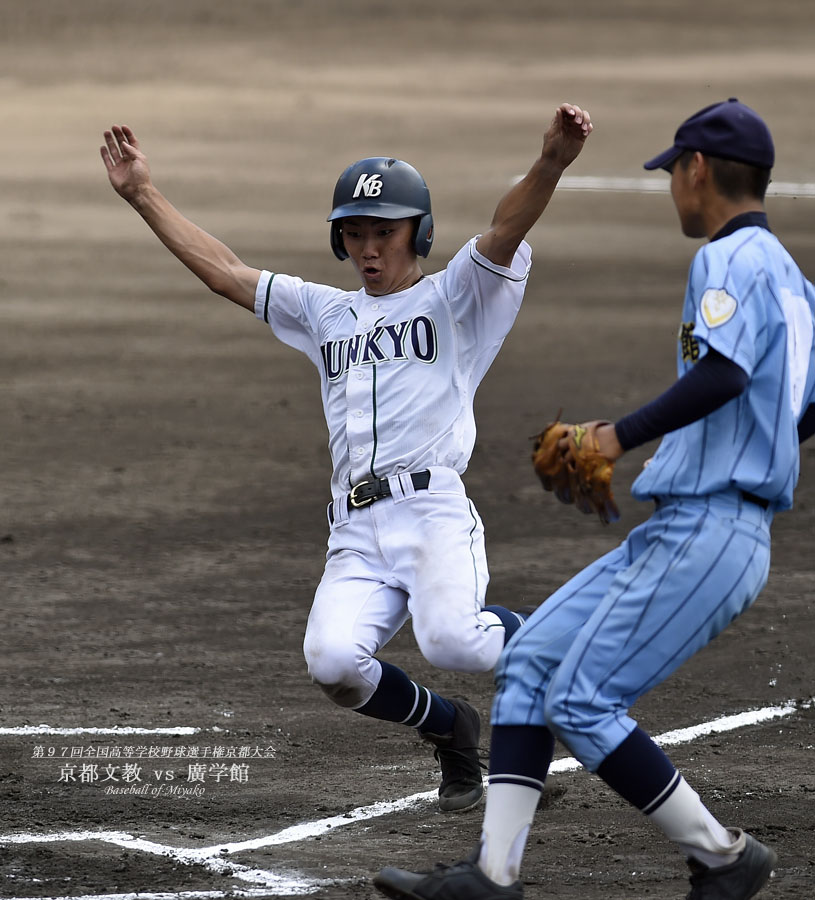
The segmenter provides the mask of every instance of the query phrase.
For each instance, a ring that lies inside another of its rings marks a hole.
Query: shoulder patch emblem
[[[738,306],[737,300],[722,289],[708,289],[702,297],[700,306],[703,319],[709,328],[715,328],[724,324],[732,318]]]

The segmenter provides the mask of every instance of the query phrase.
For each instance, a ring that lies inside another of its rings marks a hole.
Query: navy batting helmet
[[[327,219],[331,224],[330,239],[333,252],[341,261],[349,257],[342,238],[341,219],[350,216],[373,216],[386,219],[417,217],[417,225],[414,236],[414,249],[419,256],[427,257],[433,241],[433,223],[429,190],[420,173],[411,165],[403,161],[386,157],[374,157],[361,160],[348,167],[340,176],[335,187],[331,213]]]

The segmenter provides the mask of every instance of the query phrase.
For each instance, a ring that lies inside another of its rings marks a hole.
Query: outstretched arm
[[[478,251],[498,265],[509,266],[519,245],[546,207],[564,170],[577,157],[593,127],[588,112],[567,102],[559,106],[545,135],[541,155],[524,178],[509,191],[498,204],[489,230],[480,237],[477,244]]]
[[[166,247],[214,292],[250,310],[254,308],[255,289],[261,272],[244,264],[228,247],[184,217],[153,185],[147,160],[132,130],[127,126],[113,125],[112,130],[104,132],[105,145],[99,148],[112,186],[141,216]]]
[[[616,460],[629,450],[690,424],[714,412],[728,402],[743,393],[749,382],[749,376],[739,365],[711,348],[706,355],[667,390],[650,402],[614,423],[600,423],[595,431],[599,450],[608,460]],[[802,429],[799,424],[799,441]]]

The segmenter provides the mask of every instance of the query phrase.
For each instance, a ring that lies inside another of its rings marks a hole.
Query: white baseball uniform
[[[376,689],[382,671],[374,655],[411,616],[420,651],[436,666],[462,671],[486,671],[494,666],[504,646],[504,631],[493,614],[482,612],[488,578],[482,523],[461,482],[475,442],[474,394],[517,316],[530,267],[531,249],[523,242],[509,268],[497,266],[477,251],[474,237],[456,254],[444,271],[424,277],[407,290],[381,297],[305,282],[296,277],[263,271],[256,289],[255,314],[269,324],[279,339],[307,354],[319,371],[333,467],[329,520],[331,524],[326,565],[309,617],[304,648],[311,676],[339,705],[356,708],[365,704]],[[348,493],[355,484],[376,477],[388,477],[392,496],[349,512]],[[410,474],[430,470],[429,488],[416,490]]]

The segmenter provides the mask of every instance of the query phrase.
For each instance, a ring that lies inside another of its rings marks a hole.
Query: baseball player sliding
[[[665,434],[658,450],[632,486],[635,498],[654,504],[654,513],[617,548],[588,566],[541,605],[508,645],[497,667],[487,800],[481,840],[469,860],[424,875],[388,868],[374,882],[388,897],[421,900],[517,900],[523,895],[519,875],[524,847],[558,737],[580,761],[673,841],[688,859],[691,887],[687,900],[748,900],[766,884],[777,859],[774,851],[740,829],[722,826],[662,751],[628,714],[632,704],[707,644],[755,601],[767,580],[770,563],[770,527],[775,513],[791,508],[799,470],[799,442],[815,433],[815,290],[769,228],[763,202],[774,160],[773,142],[767,126],[753,110],[733,99],[703,109],[679,126],[673,146],[644,165],[671,172],[671,190],[684,235],[709,239],[692,261],[677,345],[678,380],[665,394],[617,422],[595,422],[576,427],[558,424],[560,449],[570,477],[563,481],[550,469],[544,475],[561,500],[612,521],[617,512],[595,483],[581,481],[582,455],[592,452],[612,462],[627,450]]]
[[[246,266],[229,248],[182,216],[154,186],[145,155],[130,127],[113,125],[100,151],[112,186],[138,212],[167,248],[214,292],[251,311],[270,326],[279,339],[308,355],[319,371],[333,467],[326,567],[309,615],[303,648],[311,677],[334,703],[364,715],[413,727],[434,747],[442,775],[438,801],[443,810],[464,810],[478,802],[484,791],[477,749],[481,725],[476,710],[462,700],[443,698],[376,655],[410,617],[420,652],[435,666],[466,672],[490,671],[524,617],[501,607],[484,605],[488,578],[482,522],[461,481],[475,443],[473,396],[517,316],[530,269],[531,251],[524,238],[548,204],[563,171],[577,157],[593,127],[588,113],[567,102],[558,107],[544,138],[542,152],[526,176],[501,199],[488,230],[465,243],[442,272],[425,276],[418,260],[429,253],[434,233],[429,191],[419,172],[405,162],[387,157],[366,158],[348,167],[337,180],[330,217],[330,245],[338,259],[350,258],[363,285],[356,293]]]

